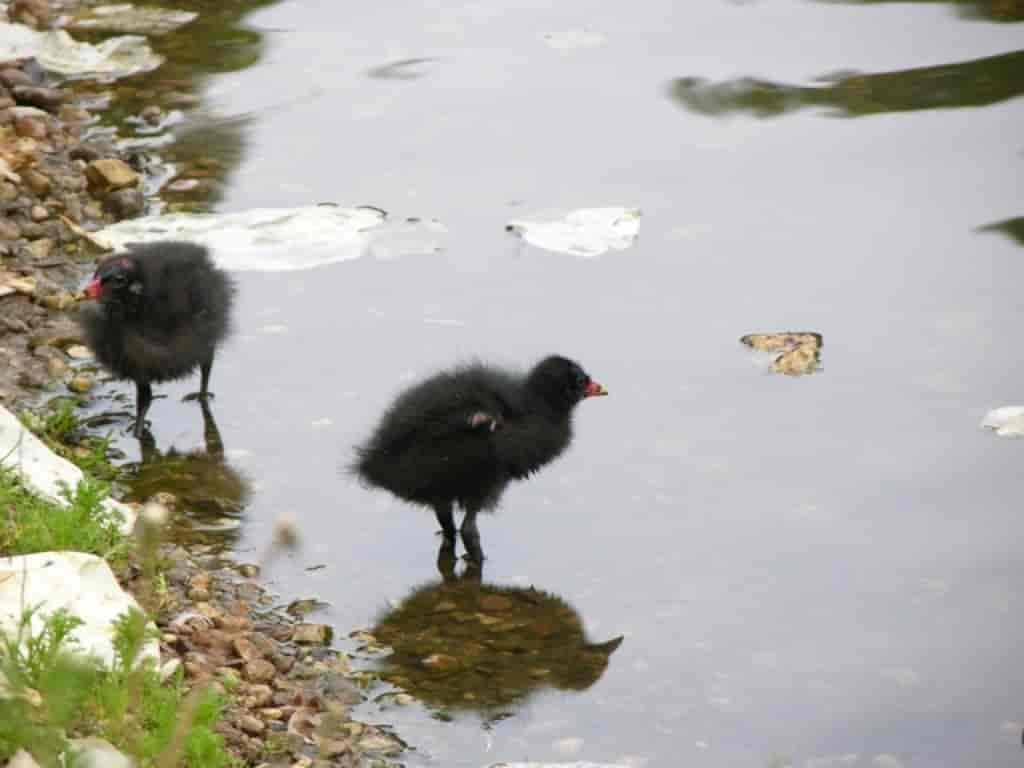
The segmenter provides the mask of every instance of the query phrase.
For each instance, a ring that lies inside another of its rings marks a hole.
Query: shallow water
[[[234,143],[238,164],[216,197],[218,210],[333,202],[377,205],[396,217],[436,217],[450,229],[441,254],[360,260],[297,273],[239,274],[239,331],[217,360],[212,381],[227,467],[245,482],[238,547],[254,559],[264,551],[279,515],[296,517],[305,543],[299,555],[272,563],[269,575],[285,597],[316,595],[332,604],[323,615],[341,631],[372,626],[418,587],[439,582],[433,516],[359,487],[341,468],[389,400],[411,379],[470,356],[525,366],[552,350],[576,357],[612,394],[579,407],[574,448],[533,480],[509,489],[499,514],[481,520],[487,584],[554,594],[574,611],[586,638],[558,652],[597,677],[577,686],[528,670],[514,697],[483,693],[501,674],[478,674],[481,696],[460,707],[436,694],[432,707],[368,707],[368,718],[395,723],[417,750],[408,763],[459,768],[503,760],[631,760],[651,766],[1019,766],[1024,673],[1017,662],[1022,625],[1019,464],[1024,443],[1002,440],[977,428],[988,408],[1021,402],[1022,161],[1021,31],[1010,4],[632,3],[499,4],[486,1],[455,5],[281,3],[248,18],[263,37],[256,66],[206,78],[206,101],[221,115],[255,114]],[[536,250],[504,231],[506,221],[536,211],[603,205],[641,207],[640,239],[633,248],[586,260]],[[823,334],[820,372],[802,378],[773,375],[738,341],[745,333],[806,330]],[[195,382],[164,386],[151,412],[158,449],[189,451],[203,442],[200,409],[177,401]],[[583,643],[599,644],[624,635],[604,664],[572,659]],[[473,647],[494,626],[464,610]],[[1010,24],[983,20],[1008,11]]]

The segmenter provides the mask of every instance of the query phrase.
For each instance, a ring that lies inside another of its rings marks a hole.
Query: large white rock
[[[62,505],[67,505],[61,494],[62,486],[74,490],[84,475],[79,468],[54,453],[22,424],[13,413],[0,406],[0,465],[16,472],[29,490]],[[102,503],[107,510],[119,513],[123,519],[121,529],[127,535],[134,527],[136,515],[131,508],[112,499],[108,499]]]
[[[41,632],[46,617],[61,609],[84,622],[70,636],[77,642],[70,650],[93,656],[107,668],[114,662],[113,633],[112,622],[130,610],[139,608],[134,598],[121,588],[107,562],[97,556],[76,552],[46,552],[0,559],[0,633],[9,635],[16,632],[25,608],[39,606],[32,617],[29,628],[33,636]],[[144,646],[142,657],[159,661],[159,647],[156,640],[151,640]]]

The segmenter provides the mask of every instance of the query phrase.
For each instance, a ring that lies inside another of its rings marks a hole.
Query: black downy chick
[[[185,242],[160,242],[131,245],[125,253],[112,256],[101,263],[85,290],[86,296],[99,301],[99,308],[89,308],[78,315],[88,343],[99,361],[118,378],[134,380],[137,391],[137,415],[134,432],[140,438],[145,430],[145,418],[153,397],[151,383],[184,378],[198,367],[202,373],[200,391],[185,398],[206,400],[209,396],[208,383],[216,348],[228,334],[234,288],[227,274],[214,266],[205,247]]]
[[[572,410],[582,399],[608,393],[576,363],[558,355],[543,360],[523,377],[478,363],[439,373],[402,393],[384,414],[372,437],[357,450],[358,457],[352,468],[365,483],[388,490],[401,499],[433,508],[447,543],[455,543],[453,508],[456,503],[466,511],[460,532],[469,557],[479,563],[483,559],[476,522],[478,512],[495,508],[509,481],[525,479],[561,454],[572,441]]]

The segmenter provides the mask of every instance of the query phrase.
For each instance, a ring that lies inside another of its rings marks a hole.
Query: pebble
[[[20,227],[14,222],[5,217],[0,219],[0,240],[6,240],[10,241],[17,240],[21,235]]]
[[[49,194],[52,188],[52,182],[47,176],[34,169],[28,169],[22,175],[23,180],[27,187],[38,197],[44,197]]]
[[[293,635],[293,641],[300,644],[321,645],[326,645],[330,643],[333,635],[333,631],[330,626],[322,624],[308,624],[304,623],[296,626]]]
[[[67,384],[67,388],[74,393],[83,394],[88,392],[94,387],[94,380],[92,376],[87,374],[81,374],[72,378]]]
[[[75,360],[88,360],[93,358],[93,355],[91,351],[86,345],[75,344],[68,347],[65,351],[67,356]]]
[[[141,189],[135,188],[123,188],[111,192],[105,199],[107,206],[118,219],[125,219],[135,217],[142,213],[145,207],[145,198]]]
[[[245,676],[250,682],[257,683],[269,683],[275,678],[277,671],[273,664],[263,659],[255,659],[246,663],[244,670]]]
[[[27,247],[32,258],[36,260],[43,260],[49,258],[54,250],[55,244],[53,239],[46,237],[42,237],[30,242]],[[35,212],[33,209],[33,217],[35,217]]]
[[[15,98],[19,104],[25,104],[49,111],[56,111],[70,96],[69,92],[58,89],[29,86],[14,86],[12,90]]]
[[[124,162],[115,158],[104,158],[90,162],[86,169],[86,174],[91,186],[101,191],[117,190],[137,185],[140,178],[139,174]]]
[[[30,214],[33,220],[37,222],[44,221],[50,217],[50,212],[45,206],[39,205],[34,205],[31,209]]]
[[[263,733],[266,727],[264,721],[252,715],[244,715],[237,720],[240,728],[246,733],[253,735],[258,735]]]
[[[30,117],[15,118],[15,131],[18,136],[24,138],[29,138],[37,140],[42,140],[46,138],[48,132],[46,124],[41,119]]]

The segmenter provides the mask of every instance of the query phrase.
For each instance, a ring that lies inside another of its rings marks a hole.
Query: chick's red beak
[[[102,286],[100,278],[95,278],[84,288],[84,293],[87,298],[97,300],[101,297],[102,291]]]
[[[603,386],[594,380],[590,380],[587,385],[584,394],[585,397],[604,396],[608,395],[608,390]]]

